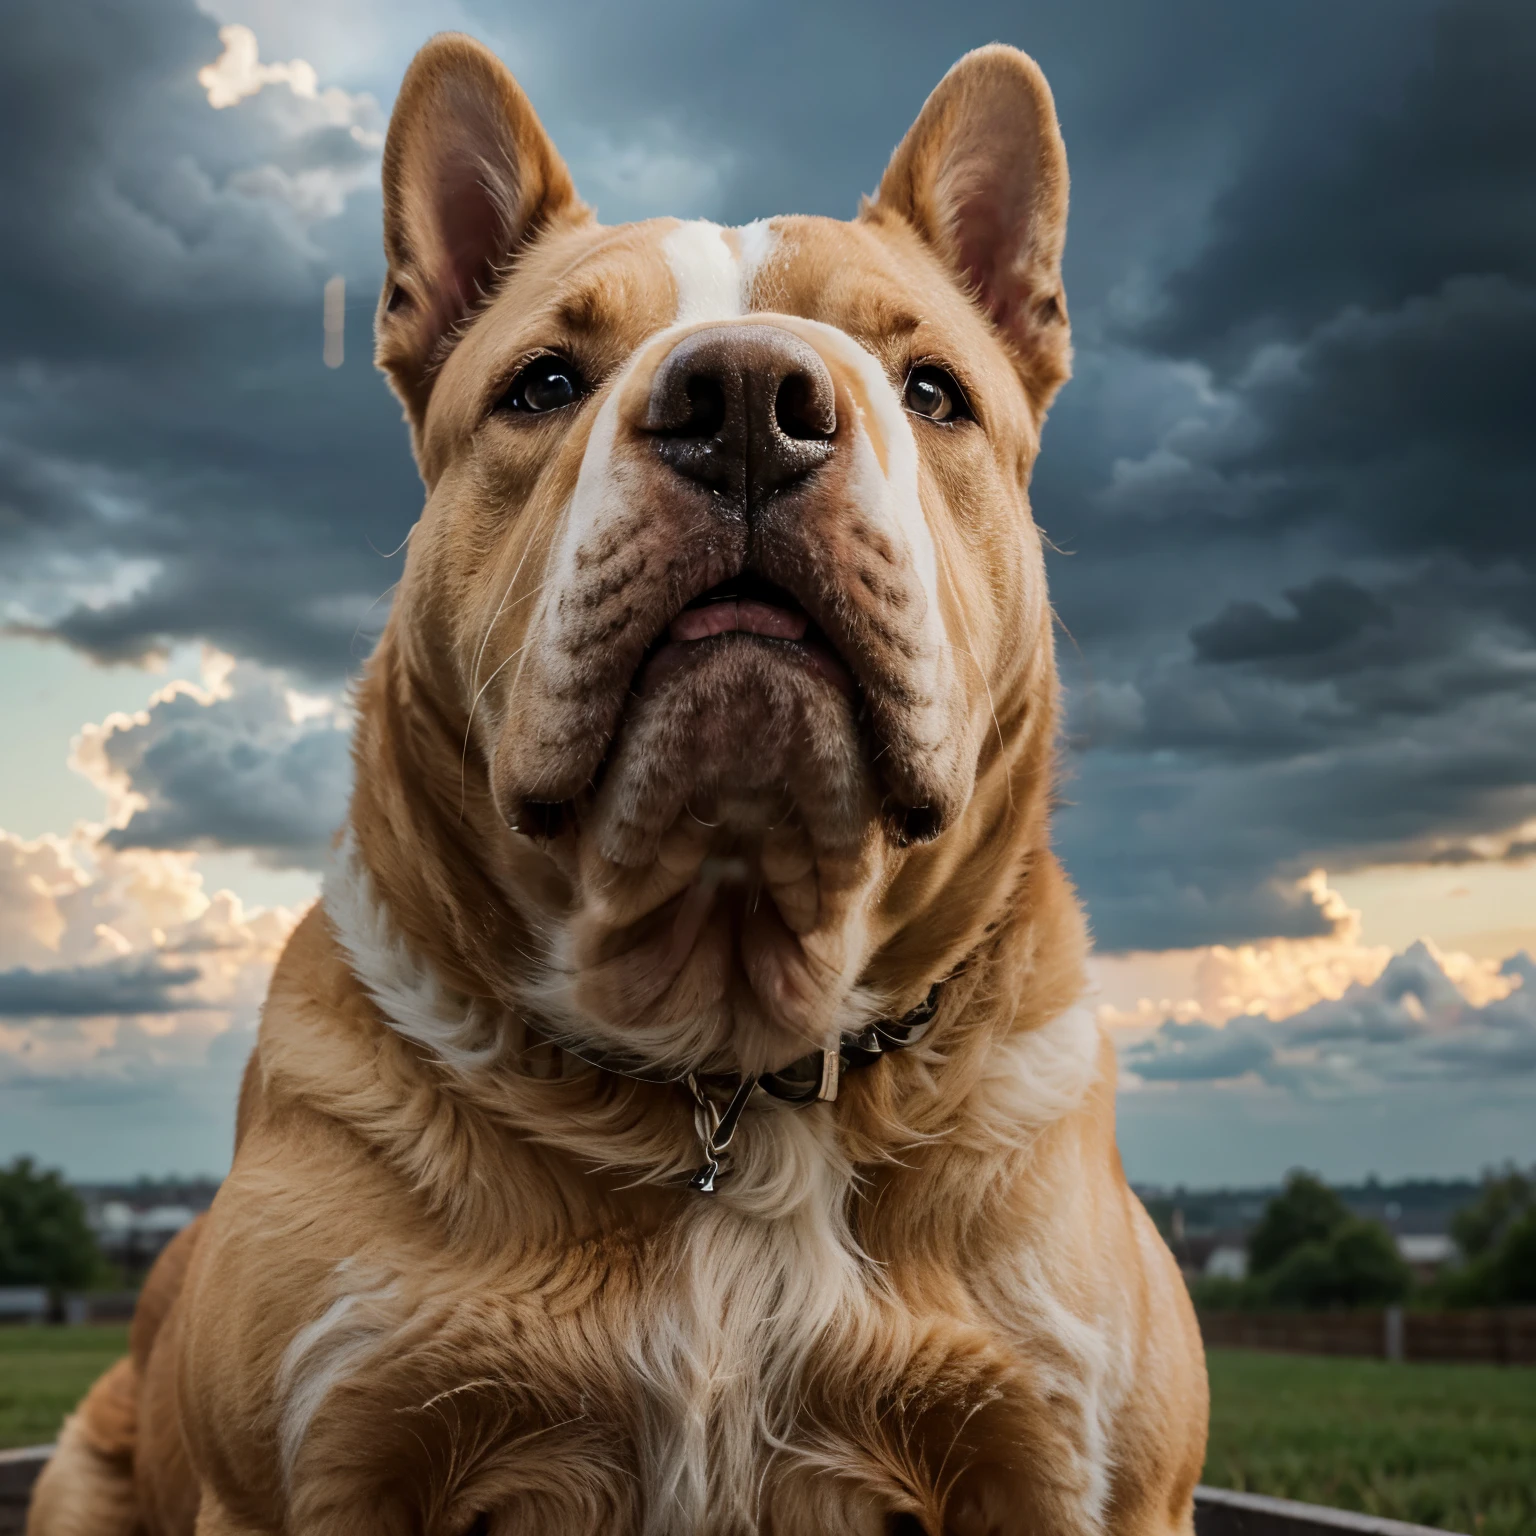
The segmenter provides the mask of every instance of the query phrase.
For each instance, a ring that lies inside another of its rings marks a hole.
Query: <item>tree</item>
[[[1496,1306],[1536,1302],[1536,1169],[1529,1176],[1510,1165],[1499,1173],[1487,1172],[1479,1197],[1455,1216],[1452,1231],[1468,1260],[1464,1268],[1449,1275],[1440,1288],[1445,1300],[1456,1306]]]
[[[1295,1169],[1288,1175],[1282,1192],[1270,1200],[1248,1242],[1249,1273],[1258,1277],[1272,1272],[1293,1253],[1311,1243],[1327,1243],[1334,1233],[1354,1219],[1341,1198],[1315,1175]]]
[[[57,1172],[36,1170],[30,1158],[20,1157],[8,1168],[0,1167],[0,1285],[45,1286],[55,1291],[90,1284],[101,1272],[101,1259],[79,1198]]]
[[[1536,1169],[1529,1177],[1511,1164],[1501,1172],[1485,1171],[1482,1188],[1476,1200],[1456,1213],[1452,1223],[1452,1235],[1469,1261],[1479,1258],[1497,1248],[1508,1230],[1536,1205]]]
[[[1519,1305],[1536,1303],[1536,1207],[1532,1207],[1524,1216],[1509,1227],[1491,1259],[1494,1296],[1500,1304]]]
[[[1412,1285],[1411,1271],[1398,1252],[1390,1233],[1380,1223],[1349,1217],[1326,1237],[1302,1243],[1266,1274],[1263,1285],[1269,1299],[1279,1305],[1307,1308],[1356,1307],[1392,1304],[1405,1299]]]

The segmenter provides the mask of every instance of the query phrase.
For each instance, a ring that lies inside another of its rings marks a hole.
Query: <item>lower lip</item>
[[[685,610],[669,626],[669,638],[676,642],[691,642],[730,632],[744,632],[774,639],[797,641],[803,638],[810,624],[805,613],[750,600],[727,600]]]
[[[802,637],[807,626],[802,615],[799,635],[779,637],[764,634],[761,630],[715,630],[708,638],[735,632],[749,636],[761,636],[773,642],[772,649],[797,662],[824,679],[851,701],[855,697],[856,687],[852,676],[839,658],[818,643],[804,641]],[[645,665],[639,679],[639,692],[643,695],[652,692],[673,674],[684,668],[700,646],[701,639],[671,640],[660,648]]]

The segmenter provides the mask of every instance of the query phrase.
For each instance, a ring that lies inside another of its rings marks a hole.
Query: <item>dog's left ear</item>
[[[388,269],[378,311],[376,363],[387,372],[418,433],[436,374],[460,324],[494,287],[501,268],[542,231],[560,221],[587,218],[564,163],[517,82],[496,56],[467,35],[444,33],[433,38],[417,53],[404,79],[391,118],[383,159],[384,241]]]
[[[1050,90],[1036,62],[1014,48],[994,44],[968,53],[944,76],[895,152],[881,182],[874,211],[899,213],[938,254],[986,313],[1012,353],[1033,403],[1042,412],[1070,373],[1070,338],[1061,273],[1068,200],[1067,161]]]

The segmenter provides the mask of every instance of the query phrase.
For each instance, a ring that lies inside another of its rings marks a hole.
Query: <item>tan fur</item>
[[[1026,498],[1043,416],[1071,357],[1060,280],[1067,170],[1048,89],[1032,61],[1001,47],[969,56],[940,84],[856,222],[790,218],[736,232],[662,221],[610,230],[594,224],[517,85],[478,44],[442,37],[423,50],[401,90],[385,159],[387,279],[378,354],[405,406],[428,495],[398,598],[359,695],[355,799],[324,901],[296,930],[277,970],[241,1098],[236,1162],[205,1224],[170,1249],[146,1289],[132,1357],[92,1389],[36,1497],[32,1536],[551,1533],[1188,1533],[1207,1419],[1203,1360],[1183,1283],[1123,1175],[1114,1141],[1114,1055],[1082,1005],[1085,925],[1048,840],[1058,695],[1042,557]],[[646,411],[671,350],[710,328],[753,325],[812,350],[837,407],[825,468],[744,532],[658,466]],[[848,1077],[835,1104],[749,1107],[717,1196],[680,1186],[699,1153],[687,1094],[592,1069],[562,1049],[624,1048],[655,1064],[774,1067],[873,1014],[900,1014],[946,977],[939,1016],[922,1045]],[[725,648],[680,683],[632,683],[669,615],[746,560],[759,561],[811,611],[855,673],[868,714],[759,647]],[[596,387],[589,400],[546,418],[512,420],[493,409],[525,359],[568,350]],[[979,419],[952,429],[907,417],[899,402],[907,370],[930,361],[957,375]],[[752,899],[714,894],[710,859],[753,866]]]

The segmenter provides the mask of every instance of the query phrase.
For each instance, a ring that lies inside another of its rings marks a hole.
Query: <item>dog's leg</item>
[[[123,1359],[96,1382],[76,1413],[66,1421],[58,1446],[35,1487],[28,1517],[27,1536],[138,1536],[142,1529],[140,1507],[135,1493],[133,1459],[136,1430],[137,1375],[131,1360]]]
[[[864,1363],[863,1379],[876,1385],[873,1396],[847,1394],[845,1385],[853,1373],[845,1369],[842,1390],[827,1404],[835,1438],[857,1449],[849,1458],[850,1471],[862,1462],[871,1505],[888,1510],[886,1532],[930,1536],[1102,1536],[1111,1482],[1090,1393],[1081,1390],[1059,1360],[1022,1361],[1003,1352],[988,1334],[952,1321],[929,1319],[902,1342],[887,1335],[884,1360]],[[900,1497],[878,1496],[881,1485]]]

